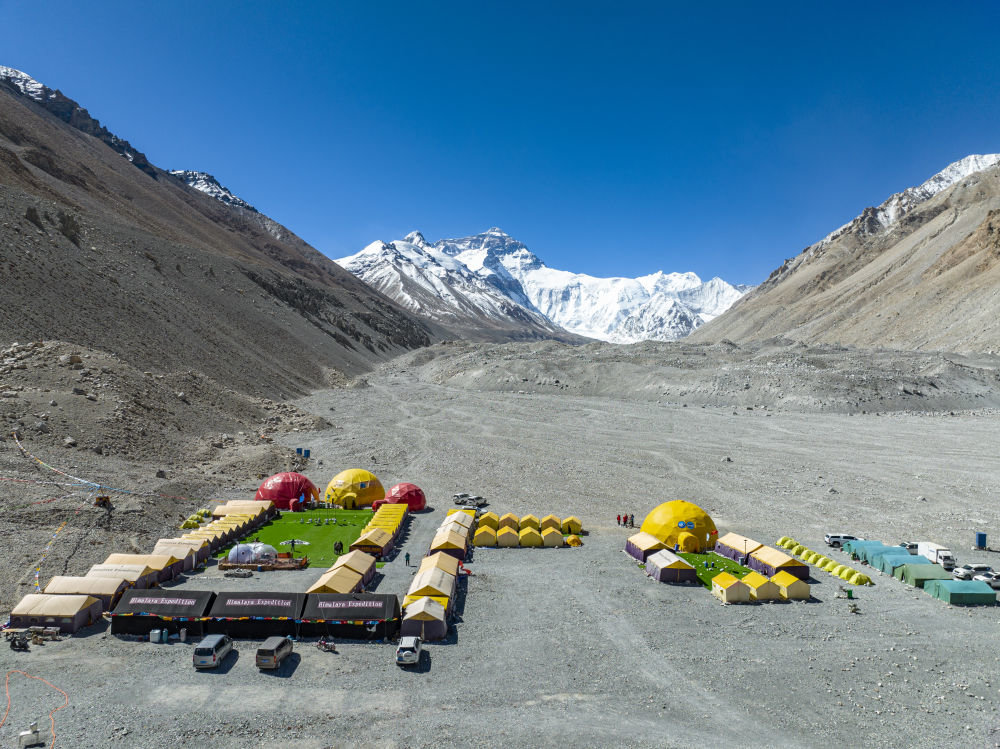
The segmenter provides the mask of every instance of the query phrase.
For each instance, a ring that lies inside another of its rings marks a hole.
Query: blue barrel
[[[296,448],[296,454],[301,456],[303,454],[303,450],[301,447],[297,447],[299,448]]]
[[[311,450],[309,449],[303,449],[302,453],[304,458],[309,459],[311,455]]]
[[[985,549],[987,545],[987,534],[984,532],[975,532],[975,544],[976,548],[981,549]]]

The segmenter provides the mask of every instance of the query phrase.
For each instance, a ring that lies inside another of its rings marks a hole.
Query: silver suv
[[[823,539],[827,545],[836,548],[841,547],[844,542],[852,540],[862,540],[852,535],[844,534],[826,534]]]

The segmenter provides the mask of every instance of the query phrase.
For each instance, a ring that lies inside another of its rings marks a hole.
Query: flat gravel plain
[[[71,704],[56,714],[57,746],[303,747],[560,746],[680,747],[703,743],[764,747],[843,745],[877,747],[994,746],[999,741],[1000,608],[956,609],[882,575],[856,595],[861,613],[851,614],[834,578],[816,570],[813,601],[724,607],[702,588],[654,584],[622,550],[628,533],[613,518],[626,510],[640,519],[660,502],[685,498],[709,510],[718,525],[772,545],[783,534],[820,550],[824,532],[846,532],[887,541],[932,540],[951,545],[961,562],[1000,562],[996,553],[970,551],[973,530],[998,530],[996,417],[977,413],[870,415],[749,411],[557,393],[498,393],[426,381],[400,363],[369,379],[365,387],[319,392],[295,404],[332,424],[321,432],[289,434],[285,444],[310,446],[317,467],[304,471],[323,484],[342,467],[371,467],[387,487],[405,479],[423,487],[434,510],[413,516],[403,550],[419,559],[457,490],[482,494],[495,512],[577,514],[588,532],[578,549],[476,549],[451,638],[429,645],[419,670],[395,667],[390,643],[342,643],[335,655],[298,642],[295,657],[276,675],[256,671],[250,641],[218,673],[193,671],[190,644],[157,645],[119,640],[100,629],[20,654],[0,649],[0,667],[25,669],[67,691]],[[0,738],[6,744],[34,718],[43,722],[63,698],[42,684],[13,675],[11,712]],[[211,568],[179,583],[194,589],[304,590],[320,572],[260,574],[235,582]],[[411,574],[399,555],[382,568],[376,591],[404,594]]]

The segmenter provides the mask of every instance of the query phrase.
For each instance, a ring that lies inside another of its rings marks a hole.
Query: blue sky
[[[94,3],[0,0],[5,28],[0,61],[65,92],[163,168],[195,168],[214,173],[222,183],[332,257],[353,253],[374,239],[393,239],[419,228],[430,240],[474,233],[496,225],[522,240],[552,267],[601,275],[633,276],[662,269],[749,283],[761,282],[780,263],[889,194],[920,182],[965,154],[1000,152],[1000,56],[996,55],[997,3],[840,3],[502,2],[244,2]]]

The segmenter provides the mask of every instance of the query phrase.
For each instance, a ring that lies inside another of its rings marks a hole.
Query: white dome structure
[[[243,564],[257,563],[266,559],[273,559],[277,557],[277,552],[275,548],[266,544],[256,542],[248,544],[237,544],[229,552],[227,559],[230,563]]]

